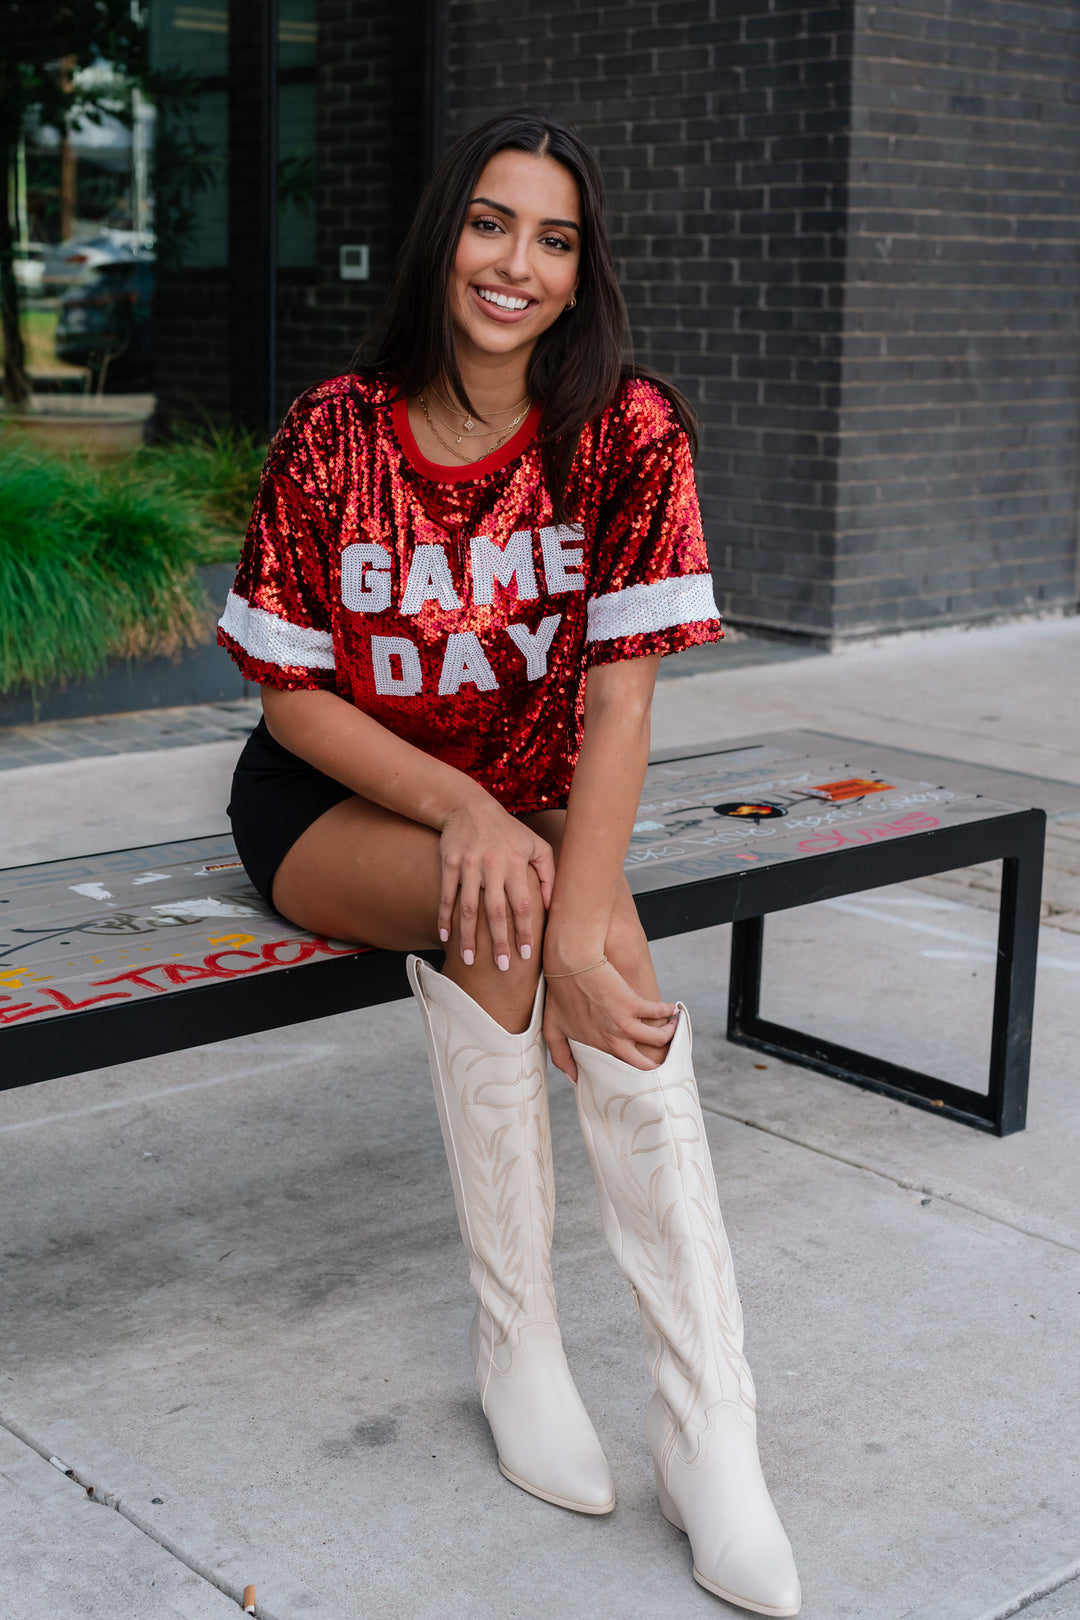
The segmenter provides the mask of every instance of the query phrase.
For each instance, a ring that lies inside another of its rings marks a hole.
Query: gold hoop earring
[[[575,308],[577,303],[576,296],[576,292],[572,292],[571,297],[568,303],[565,307],[568,310]]]

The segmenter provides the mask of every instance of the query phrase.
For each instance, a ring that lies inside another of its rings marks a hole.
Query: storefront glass
[[[208,308],[239,305],[241,321],[262,320],[268,343],[273,340],[277,270],[295,281],[316,264],[316,0],[147,0],[143,62],[69,61],[57,39],[56,73],[84,98],[88,109],[64,130],[31,107],[12,161],[9,205],[21,316],[35,389],[150,387],[154,368],[153,305],[171,320],[186,288]],[[276,13],[276,39],[270,47],[267,20]]]

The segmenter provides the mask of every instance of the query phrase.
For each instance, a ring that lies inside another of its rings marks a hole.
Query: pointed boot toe
[[[763,1615],[788,1617],[799,1614],[801,1591],[792,1550],[763,1478],[752,1431],[728,1409],[711,1413],[704,1435],[691,1463],[686,1462],[678,1449],[673,1427],[658,1397],[654,1397],[646,1421],[646,1435],[653,1454],[659,1502],[665,1517],[689,1537],[696,1581],[705,1589],[735,1605]]]
[[[707,1590],[751,1612],[780,1617],[797,1615],[801,1599],[791,1548],[769,1496],[757,1454],[754,1386],[743,1352],[742,1317],[692,1065],[690,1021],[680,1003],[680,1021],[661,1067],[643,1072],[595,1049],[570,1042],[578,1068],[577,1103],[609,1244],[632,1287],[645,1330],[648,1362],[658,1388],[646,1416],[646,1438],[654,1460],[661,1510],[690,1540],[696,1581]]]
[[[543,1500],[585,1514],[605,1514],[614,1507],[614,1488],[606,1459],[568,1369],[558,1326],[550,1257],[555,1197],[547,1100],[547,1054],[542,1033],[544,980],[539,983],[528,1029],[519,1035],[503,1030],[464,991],[412,956],[407,971],[424,1020],[432,1078],[477,1309],[472,1328],[471,1349],[482,1404],[496,1444],[501,1472],[513,1483]]]
[[[721,1585],[705,1577],[695,1564],[692,1571],[695,1581],[706,1590],[733,1605],[761,1615],[775,1617],[779,1620],[798,1615],[801,1609],[801,1591],[798,1579],[793,1568],[786,1579],[777,1574],[768,1583],[768,1596],[779,1601],[764,1601],[764,1590],[756,1596],[749,1596],[744,1588],[748,1585],[756,1589],[761,1586],[759,1571],[747,1572],[747,1580],[743,1580],[740,1571],[733,1571],[738,1587]]]
[[[500,1470],[512,1483],[552,1504],[585,1514],[602,1515],[612,1511],[615,1501],[614,1485],[606,1457],[567,1367],[557,1326],[539,1322],[520,1332],[506,1372],[493,1365],[481,1383],[482,1404],[498,1450]]]
[[[774,1512],[772,1522],[749,1527],[744,1523],[733,1525],[726,1535],[716,1527],[710,1533],[690,1538],[694,1560],[693,1573],[695,1580],[705,1589],[733,1604],[758,1614],[779,1617],[796,1616],[801,1609],[801,1590],[790,1545]]]

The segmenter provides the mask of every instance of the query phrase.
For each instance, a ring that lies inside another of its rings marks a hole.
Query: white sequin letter
[[[561,614],[544,617],[534,635],[524,624],[512,624],[505,627],[508,635],[526,659],[526,674],[529,681],[541,680],[547,673],[547,656],[557,628],[561,621]]]
[[[440,544],[418,544],[415,549],[400,610],[405,615],[418,613],[427,601],[436,600],[443,609],[448,610],[462,607],[454,588],[445,551]]]
[[[372,635],[371,640],[371,655],[376,692],[383,696],[412,697],[422,692],[423,678],[419,654],[413,643],[403,637],[385,637]],[[399,661],[401,673],[397,675],[392,660]]]
[[[540,534],[548,594],[556,594],[568,591],[585,589],[585,581],[582,574],[566,571],[582,567],[583,558],[582,543],[585,534],[582,529],[562,525],[540,529]],[[579,542],[576,546],[569,543],[575,541]]]
[[[463,684],[473,684],[480,692],[498,689],[498,683],[475,632],[449,634],[439,684],[439,695],[455,695]]]
[[[493,587],[495,580],[507,588],[516,575],[517,596],[519,600],[535,599],[538,595],[532,551],[532,535],[530,530],[514,531],[504,548],[500,548],[487,536],[478,536],[471,539],[473,586],[473,602],[478,605],[491,605],[493,601]]]
[[[345,607],[351,611],[362,613],[377,613],[385,611],[389,607],[391,599],[391,554],[385,546],[372,543],[353,543],[344,548],[341,555],[341,598]]]

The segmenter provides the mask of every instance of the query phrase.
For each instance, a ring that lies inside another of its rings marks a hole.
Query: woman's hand
[[[603,1051],[643,1071],[659,1065],[676,1028],[675,1004],[649,1001],[636,993],[610,962],[586,972],[569,977],[552,977],[548,981],[544,1030],[553,1062],[576,1084],[577,1070],[569,1044],[570,1038]]]
[[[505,971],[510,968],[510,950],[515,945],[522,959],[529,959],[542,934],[543,917],[538,917],[529,876],[530,867],[539,886],[544,912],[550,904],[555,870],[553,849],[545,840],[507,812],[486,792],[479,790],[449,812],[439,831],[442,874],[438,922],[439,936],[445,945],[449,940],[455,906],[459,904],[459,941],[462,958],[468,966],[475,960],[478,921],[481,905],[488,926],[496,966]]]

